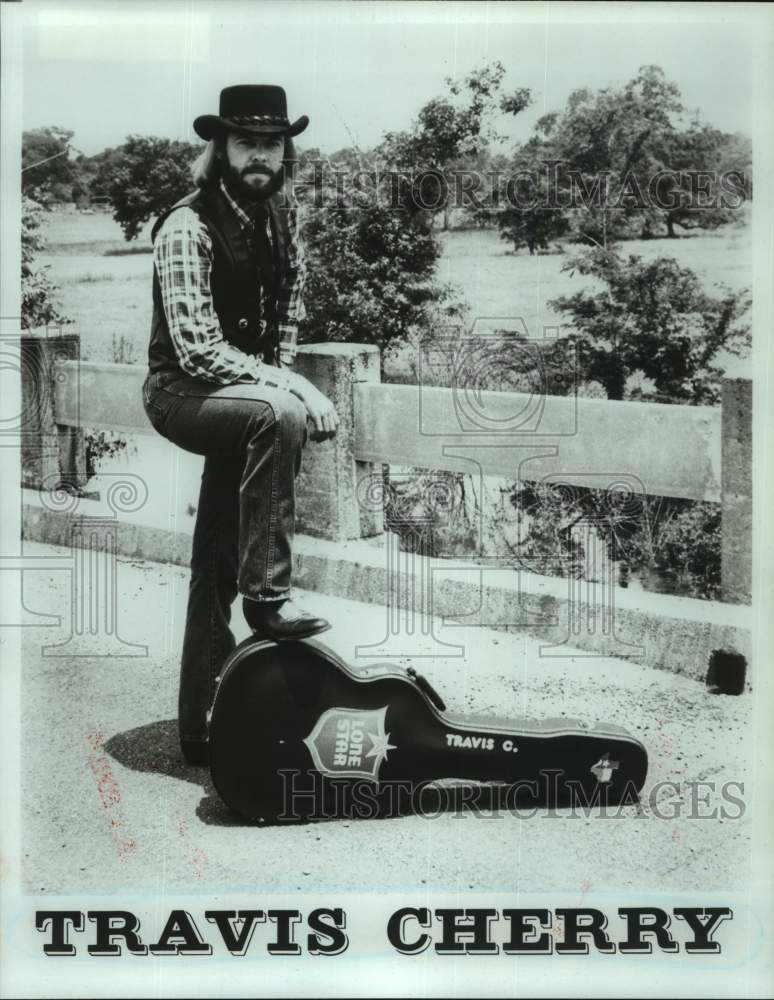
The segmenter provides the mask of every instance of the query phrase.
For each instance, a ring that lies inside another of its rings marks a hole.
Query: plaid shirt
[[[289,378],[282,370],[242,351],[225,340],[214,308],[210,284],[213,250],[207,227],[192,208],[181,207],[170,214],[159,229],[154,245],[153,255],[170,336],[181,368],[189,374],[224,384],[245,381],[288,389]],[[289,243],[287,250],[291,280],[283,283],[283,292],[277,303],[277,314],[282,353],[292,357],[295,352],[298,322],[305,315],[302,298],[305,275],[304,262],[298,240],[297,206],[291,205],[288,210]],[[246,211],[231,197],[221,179],[220,188],[244,228],[253,229],[253,223]],[[262,319],[262,334],[266,324]]]

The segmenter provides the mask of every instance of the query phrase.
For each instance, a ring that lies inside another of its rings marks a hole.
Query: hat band
[[[261,115],[254,115],[246,116],[228,116],[228,120],[240,126],[275,125],[288,126],[289,122],[287,118],[281,116]]]

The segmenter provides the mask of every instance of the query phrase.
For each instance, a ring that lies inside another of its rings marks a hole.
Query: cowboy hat
[[[296,136],[307,127],[309,120],[305,114],[291,124],[287,116],[286,94],[282,87],[270,85],[237,85],[223,89],[220,94],[219,115],[203,115],[196,118],[193,124],[194,130],[205,141],[226,130],[258,134]]]

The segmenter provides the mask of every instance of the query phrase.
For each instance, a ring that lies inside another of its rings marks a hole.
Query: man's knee
[[[290,440],[297,439],[302,445],[306,439],[307,419],[307,410],[305,404],[296,396],[286,391],[278,391],[265,400],[269,408],[269,420],[278,427],[282,436]],[[256,417],[260,416],[256,412]]]
[[[303,437],[303,433],[306,429],[307,413],[306,405],[296,396],[288,392],[284,392],[279,400],[272,404],[275,411],[275,420],[290,432]]]

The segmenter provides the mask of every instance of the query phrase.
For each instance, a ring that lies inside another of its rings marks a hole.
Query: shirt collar
[[[220,189],[229,204],[237,216],[243,228],[253,228],[255,215],[262,209],[266,212],[265,207],[260,203],[248,203],[235,199],[228,190],[222,178],[219,182]]]

